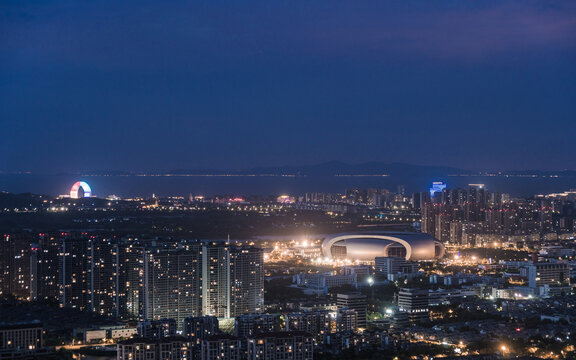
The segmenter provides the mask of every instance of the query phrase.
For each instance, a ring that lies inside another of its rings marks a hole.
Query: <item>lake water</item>
[[[79,180],[89,182],[95,196],[104,197],[113,193],[121,197],[142,196],[150,196],[154,193],[160,196],[185,196],[191,194],[208,196],[218,194],[253,195],[266,195],[285,194],[296,195],[312,192],[343,193],[347,188],[386,188],[395,192],[398,185],[404,185],[407,193],[426,191],[432,181],[445,181],[449,188],[461,187],[466,188],[472,183],[484,183],[488,190],[511,194],[515,196],[530,196],[536,194],[566,191],[576,187],[576,177],[506,177],[484,176],[452,176],[435,178],[388,176],[326,176],[294,177],[272,176],[89,176],[18,174],[0,174],[0,190],[16,193],[30,192],[38,194],[54,195],[67,194],[72,184]]]

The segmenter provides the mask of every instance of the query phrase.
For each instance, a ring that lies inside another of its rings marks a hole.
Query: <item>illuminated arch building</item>
[[[325,240],[322,245],[322,250],[324,257],[331,258],[367,261],[374,260],[375,257],[382,257],[390,256],[403,257],[408,261],[419,261],[432,260],[443,257],[445,252],[443,244],[431,236],[425,233],[399,232],[383,232],[373,233],[344,234],[338,234]]]
[[[83,197],[91,197],[92,195],[92,191],[90,187],[87,183],[82,181],[77,181],[72,187],[70,191],[70,198],[77,199]]]

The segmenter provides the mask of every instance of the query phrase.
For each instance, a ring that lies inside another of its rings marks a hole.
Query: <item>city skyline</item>
[[[576,2],[557,0],[413,0],[397,1],[319,0],[303,2],[284,0],[140,0],[136,1],[0,0],[0,335],[0,360],[73,360],[377,360],[446,359],[451,360],[576,359],[576,159],[573,152],[576,117]]]

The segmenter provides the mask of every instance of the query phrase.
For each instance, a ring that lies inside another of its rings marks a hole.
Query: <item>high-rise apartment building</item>
[[[59,283],[60,293],[59,299],[61,307],[66,307],[75,308],[81,310],[91,310],[90,295],[91,283],[90,285],[91,276],[89,268],[89,261],[90,245],[87,239],[80,238],[76,239],[70,238],[63,238],[61,244],[59,258],[59,271],[60,279]]]
[[[263,250],[255,247],[231,247],[229,259],[230,277],[230,316],[236,316],[244,314],[260,313],[264,311],[264,289]]]
[[[128,311],[127,304],[128,299],[132,299],[140,289],[136,289],[137,280],[131,281],[133,277],[139,274],[140,269],[134,269],[136,275],[128,275],[132,263],[126,257],[126,245],[122,240],[97,236],[72,235],[61,238],[58,257],[59,299],[62,307],[68,307],[95,312],[102,315],[115,317],[134,318],[135,309]],[[38,271],[40,280],[50,280],[47,270]],[[46,267],[51,264],[45,262],[42,266]],[[38,289],[45,285],[38,284]],[[43,256],[41,252],[39,256]]]
[[[0,295],[14,295],[24,299],[58,299],[62,307],[68,307],[123,319],[142,320],[174,319],[181,331],[185,317],[208,315],[224,318],[263,312],[264,292],[263,257],[262,249],[223,242],[175,241],[156,242],[87,233],[34,234],[24,234],[25,239],[12,235],[5,235],[0,238]]]
[[[30,286],[31,282],[30,273],[30,237],[26,234],[5,234],[0,237],[0,296],[5,295],[13,295],[19,298],[26,299],[30,299]]]
[[[203,314],[219,317],[234,317],[242,314],[259,313],[263,311],[264,288],[263,261],[263,249],[252,247],[231,245],[226,242],[206,242],[202,248],[202,282]]]
[[[221,242],[205,243],[202,247],[202,309],[202,314],[218,317],[230,317],[230,259],[229,244]]]
[[[152,249],[144,252],[143,265],[142,318],[148,320],[157,320],[167,318],[175,319],[178,325],[178,329],[182,330],[184,319],[191,316],[198,316],[202,314],[201,272],[202,266],[200,245],[189,245],[187,249]]]
[[[30,278],[31,282],[30,293],[31,300],[57,300],[59,297],[59,286],[60,280],[59,259],[61,240],[53,234],[39,234],[37,241],[31,244],[30,265]]]

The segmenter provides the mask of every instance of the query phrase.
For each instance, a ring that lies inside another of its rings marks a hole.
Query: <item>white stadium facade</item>
[[[389,256],[404,257],[409,261],[428,261],[443,257],[445,252],[444,245],[433,237],[425,233],[407,232],[368,232],[364,233],[354,233],[338,234],[324,240],[322,247],[322,254],[327,258],[344,259],[366,261],[372,261],[376,257],[384,257]]]

